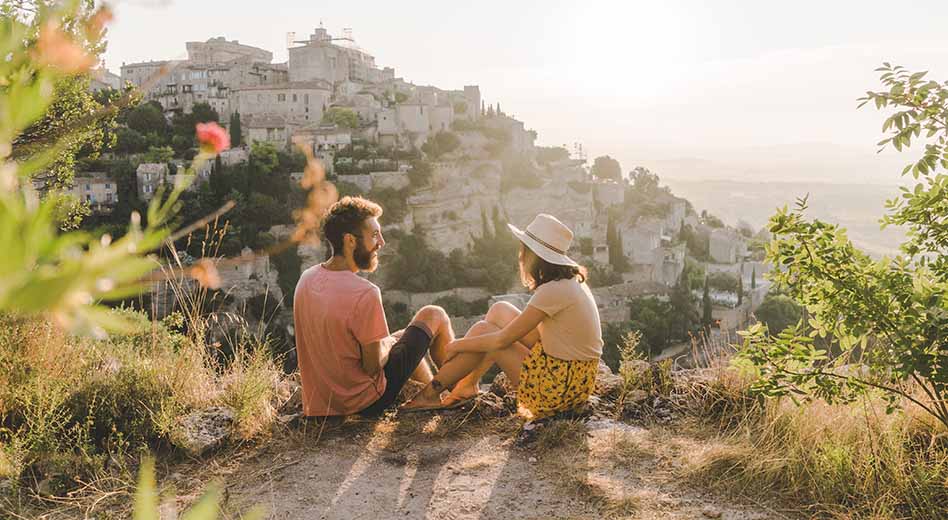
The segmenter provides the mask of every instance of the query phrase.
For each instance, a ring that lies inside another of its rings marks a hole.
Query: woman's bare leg
[[[466,336],[478,335],[500,330],[516,318],[522,312],[513,305],[506,302],[496,302],[489,310],[485,318],[488,326],[482,326],[476,331],[472,328]],[[461,398],[465,398],[478,393],[480,380],[493,364],[497,363],[504,369],[499,358],[506,357],[499,353],[495,357],[485,356],[481,363],[457,384],[450,395]],[[535,330],[514,344],[524,347],[516,349],[525,355],[529,355],[530,349],[539,339],[539,332]],[[504,371],[512,384],[516,384],[517,380],[505,369]],[[519,377],[519,365],[515,371]]]
[[[489,353],[467,352],[458,353],[452,357],[441,367],[432,384],[428,386],[410,402],[407,408],[435,406],[441,402],[441,391],[457,383],[450,397],[457,400],[476,395],[480,378],[496,362],[515,386],[519,382],[520,368],[523,361],[529,354],[530,350],[524,343],[514,342],[513,344]],[[466,336],[475,336],[497,331],[519,315],[519,311],[513,306],[504,302],[493,305],[486,317],[486,321],[479,322],[472,327]],[[524,337],[524,341],[529,341],[534,335],[538,340],[538,333],[534,331]]]

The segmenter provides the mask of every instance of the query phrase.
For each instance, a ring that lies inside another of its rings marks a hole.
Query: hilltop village
[[[442,304],[455,318],[459,332],[478,319],[492,300],[527,301],[515,272],[516,247],[504,224],[526,225],[538,212],[551,212],[575,231],[572,255],[586,265],[610,342],[632,328],[642,329],[649,356],[661,356],[702,326],[729,334],[746,324],[767,293],[762,236],[747,226],[731,227],[671,193],[656,174],[639,167],[623,173],[618,162],[605,155],[588,164],[585,158],[564,148],[537,146],[538,134],[501,108],[500,102],[487,103],[476,84],[452,90],[414,84],[398,76],[393,67],[378,67],[373,56],[357,46],[349,33],[337,38],[320,26],[304,40],[292,41],[286,63],[274,63],[272,52],[220,37],[186,43],[187,59],[122,64],[120,77],[102,70],[92,87],[96,92],[132,88],[141,96],[141,104],[119,122],[115,145],[99,160],[82,164],[69,191],[90,207],[89,225],[112,226],[132,208],[141,207],[175,179],[194,154],[194,141],[185,130],[196,121],[215,120],[230,131],[234,147],[201,168],[183,213],[193,217],[229,196],[238,206],[226,216],[228,230],[209,251],[209,236],[193,237],[179,247],[184,263],[200,255],[220,257],[247,255],[291,234],[290,208],[303,203],[299,183],[304,168],[296,149],[303,145],[319,159],[341,194],[362,194],[380,203],[386,212],[382,219],[388,244],[382,251],[381,269],[371,279],[383,288],[390,324],[396,328],[420,305]],[[301,271],[326,258],[325,246],[316,242],[221,269],[222,299],[230,309],[243,309],[249,322],[274,322],[269,331],[292,336],[291,292]],[[148,303],[160,316],[171,312],[172,290],[157,283]]]

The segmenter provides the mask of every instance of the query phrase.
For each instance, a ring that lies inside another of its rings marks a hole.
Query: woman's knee
[[[487,334],[493,332],[495,332],[500,329],[495,325],[484,320],[481,320],[472,325],[467,331],[466,336],[477,336]]]
[[[520,314],[520,310],[515,306],[508,302],[504,301],[500,301],[493,304],[488,311],[485,320],[500,327],[504,326],[515,319]]]
[[[412,323],[422,323],[427,326],[430,332],[435,333],[446,323],[450,323],[450,318],[447,313],[442,307],[434,305],[428,305],[421,308],[414,316]]]

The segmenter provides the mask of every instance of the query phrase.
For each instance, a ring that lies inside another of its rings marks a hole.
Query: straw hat
[[[552,264],[558,265],[577,266],[579,265],[565,254],[572,242],[573,233],[567,226],[551,215],[539,213],[524,231],[511,224],[507,224],[512,233],[531,250],[541,258]]]

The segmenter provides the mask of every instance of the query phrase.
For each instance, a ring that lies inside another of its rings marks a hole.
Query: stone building
[[[142,163],[137,168],[136,175],[139,199],[147,202],[152,198],[160,185],[164,184],[169,173],[167,164],[163,163]]]
[[[186,42],[189,57],[185,60],[167,61],[153,61],[121,65],[122,80],[142,89],[147,99],[156,101],[161,104],[165,111],[177,111],[190,112],[196,103],[207,103],[218,112],[225,123],[234,109],[230,99],[232,90],[248,86],[287,82],[288,76],[286,64],[271,64],[272,53],[263,49],[241,44],[237,41],[228,41],[221,36],[202,42]]]
[[[244,87],[236,90],[233,94],[232,101],[241,115],[242,128],[247,129],[248,141],[264,140],[286,146],[297,130],[308,126],[319,125],[325,111],[331,103],[332,92],[327,82],[321,81],[286,83],[275,85],[263,85]],[[266,129],[265,138],[260,138],[260,128]],[[255,128],[259,131],[249,131]]]
[[[225,37],[221,36],[211,38],[204,42],[185,42],[189,61],[196,64],[219,64],[241,59],[269,63],[273,60],[272,52],[252,46],[241,44],[237,40],[227,41]]]
[[[101,90],[111,89],[119,92],[122,88],[122,81],[121,77],[111,72],[105,68],[101,67],[90,72],[90,83],[89,90],[92,92],[97,92]]]
[[[117,183],[104,172],[83,172],[75,174],[72,184],[67,192],[81,201],[88,203],[92,211],[98,213],[109,213],[118,201]]]
[[[732,230],[726,229],[716,229],[711,232],[710,236],[709,245],[710,255],[715,262],[722,263],[732,264],[742,259],[746,256],[746,244],[742,236]]]
[[[354,44],[354,40],[349,35],[339,38],[333,38],[324,27],[318,27],[306,40],[293,42],[301,45],[289,48],[289,57],[290,81],[294,82],[320,80],[327,81],[334,85],[350,81],[357,83],[378,83],[394,79],[394,69],[388,68],[380,69],[376,66],[374,57]],[[333,42],[345,42],[341,44]]]

